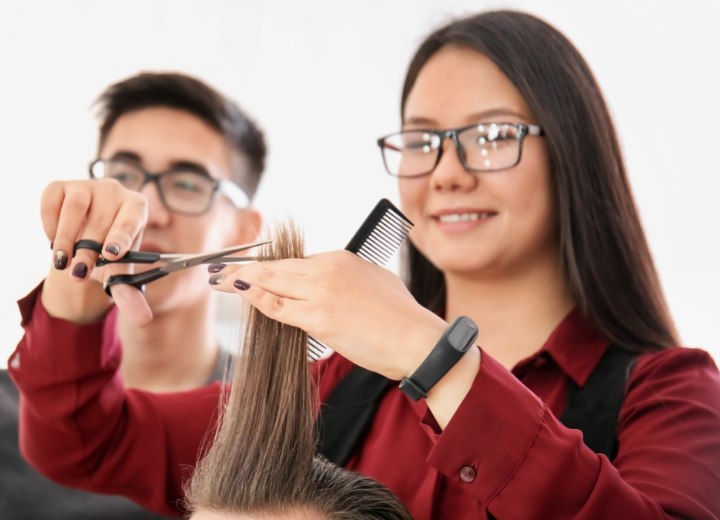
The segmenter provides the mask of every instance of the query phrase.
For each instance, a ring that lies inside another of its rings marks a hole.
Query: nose
[[[138,190],[145,196],[148,202],[148,225],[152,225],[160,227],[167,225],[170,220],[170,212],[165,206],[161,199],[158,186],[153,182],[148,182]]]
[[[432,173],[430,177],[431,186],[436,190],[441,191],[466,191],[474,189],[477,185],[478,181],[477,176],[472,172],[467,171],[463,165],[460,156],[460,152],[457,147],[456,137],[448,135],[443,141],[442,146],[442,153],[439,161]]]

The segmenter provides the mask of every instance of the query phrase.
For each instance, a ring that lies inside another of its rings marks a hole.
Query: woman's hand
[[[95,270],[95,263],[99,254],[87,249],[80,249],[73,257],[73,246],[79,239],[91,239],[102,243],[102,255],[112,260],[121,257],[134,246],[139,245],[143,229],[147,220],[147,201],[141,194],[124,188],[116,180],[82,180],[78,181],[56,181],[47,186],[42,195],[41,206],[41,216],[44,230],[53,247],[53,264],[43,286],[42,302],[50,315],[79,323],[87,323],[99,319],[110,307],[111,301],[103,291],[103,281],[112,274],[125,273],[131,270],[130,265],[111,265]],[[112,288],[114,299],[120,311],[137,324],[146,324],[153,316],[142,293],[133,287],[119,285]]]
[[[412,373],[432,349],[447,325],[442,319],[418,304],[398,277],[388,270],[373,264],[347,251],[338,251],[304,258],[271,261],[240,265],[227,265],[218,273],[211,276],[210,283],[215,289],[226,292],[237,292],[248,302],[270,318],[301,328],[359,366],[398,380]]]

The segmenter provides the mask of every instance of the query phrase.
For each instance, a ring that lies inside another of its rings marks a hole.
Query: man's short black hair
[[[108,87],[98,98],[95,103],[100,121],[99,136],[99,148],[102,148],[109,133],[119,117],[129,112],[152,107],[167,107],[185,111],[199,118],[220,132],[226,139],[232,150],[245,157],[248,161],[238,161],[231,174],[234,181],[252,198],[255,193],[265,166],[266,146],[263,132],[251,118],[241,110],[236,103],[202,81],[184,74],[144,72],[118,82]]]

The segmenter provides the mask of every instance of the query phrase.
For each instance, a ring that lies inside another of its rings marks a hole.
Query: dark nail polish
[[[120,251],[120,250],[119,246],[115,243],[110,243],[105,247],[105,251],[114,255],[119,255]]]
[[[218,285],[223,282],[226,276],[222,274],[215,274],[209,277],[209,284],[214,285]]]
[[[74,266],[72,271],[72,275],[77,278],[83,279],[87,276],[88,272],[88,268],[86,264],[82,263],[79,263]]]
[[[241,291],[244,291],[250,288],[250,284],[238,279],[233,284],[233,286],[237,289]]]
[[[220,263],[213,263],[208,266],[208,272],[212,273],[216,273],[221,271],[221,270],[225,268],[226,264]]]
[[[68,256],[66,252],[61,250],[59,250],[54,253],[54,267],[59,270],[64,270],[67,265],[68,260]]]

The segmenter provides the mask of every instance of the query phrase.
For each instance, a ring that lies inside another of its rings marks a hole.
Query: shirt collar
[[[599,335],[583,315],[579,308],[572,309],[550,335],[540,352],[546,352],[569,377],[580,387],[584,386],[588,378],[609,346],[609,341]]]

